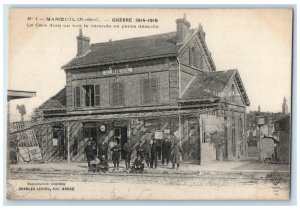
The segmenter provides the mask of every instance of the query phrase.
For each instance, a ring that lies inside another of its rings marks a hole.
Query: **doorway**
[[[98,149],[97,140],[97,136],[96,123],[92,122],[87,122],[89,123],[84,123],[83,127],[84,135],[84,139],[88,139],[91,140],[91,141],[93,145],[93,150],[94,155],[97,155],[97,147]]]
[[[127,143],[127,127],[118,127],[114,129],[114,137],[118,137],[120,140],[120,142],[117,142],[121,144],[121,158],[124,159],[125,159],[125,153],[123,149],[124,148],[124,144]]]
[[[54,144],[53,142],[53,144],[54,146],[58,146],[58,156],[64,160],[68,159],[67,158],[67,147],[65,139],[65,131],[63,126],[54,126],[53,129],[53,134],[52,134]]]

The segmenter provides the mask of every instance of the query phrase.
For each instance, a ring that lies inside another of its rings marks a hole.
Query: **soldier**
[[[105,155],[102,155],[100,161],[99,166],[101,174],[102,173],[106,173],[108,171],[109,167],[107,160],[105,157]]]
[[[94,137],[90,137],[89,140],[91,143],[93,152],[93,156],[96,155],[97,155],[97,147],[96,143],[93,138]]]
[[[180,161],[180,157],[182,153],[182,148],[180,144],[179,140],[174,137],[173,139],[173,143],[171,147],[172,147],[171,150],[171,155],[172,165],[172,169],[175,169],[175,164],[177,164],[177,170],[179,169]]]
[[[128,138],[127,142],[124,145],[124,149],[123,147],[125,155],[125,160],[126,170],[130,169],[131,153],[132,155],[133,148],[129,138]]]
[[[118,171],[119,167],[119,163],[121,148],[120,144],[116,143],[118,142],[118,138],[116,137],[113,141],[112,147],[111,148],[112,154],[112,158],[114,166],[114,169],[117,169]]]
[[[108,158],[107,153],[108,155],[108,145],[106,141],[104,139],[100,145],[99,149],[99,153],[100,155],[98,156],[102,157],[104,155],[106,159]]]
[[[140,173],[142,174],[144,170],[144,162],[142,158],[140,157],[142,156],[137,156],[137,157],[134,162],[133,165],[133,173]]]
[[[157,159],[158,151],[156,139],[153,139],[153,141],[151,145],[151,159],[150,166],[152,169],[154,165],[154,168],[157,168]]]
[[[168,166],[171,152],[171,143],[169,135],[163,142],[162,145],[162,163],[164,166],[165,160]]]
[[[151,151],[150,142],[148,141],[147,140],[143,146],[144,158],[147,165],[147,167],[149,167],[150,161],[150,155]]]
[[[92,161],[93,157],[93,147],[90,141],[89,140],[86,144],[85,148],[84,149],[85,155],[86,153],[86,157],[88,164],[88,168],[90,168],[90,162]]]

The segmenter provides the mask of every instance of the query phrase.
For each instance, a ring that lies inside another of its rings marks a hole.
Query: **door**
[[[67,158],[67,144],[65,140],[65,136],[64,127],[62,126],[56,126],[54,127],[53,128],[53,139],[56,139],[56,144],[52,144],[55,146],[58,146],[58,156],[64,160],[68,159]]]
[[[84,139],[88,139],[92,141],[93,147],[94,155],[97,155],[98,151],[97,150],[98,147],[97,142],[97,136],[96,127],[96,123],[88,122],[90,123],[85,123],[84,126]]]
[[[121,158],[124,159],[125,159],[125,153],[123,149],[124,148],[124,144],[127,143],[127,127],[122,127],[121,130],[121,149],[122,147]]]

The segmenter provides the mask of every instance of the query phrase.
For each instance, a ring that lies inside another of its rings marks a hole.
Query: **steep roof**
[[[229,70],[227,71],[218,71],[202,73],[197,75],[193,80],[189,87],[182,96],[181,101],[185,101],[206,100],[217,100],[221,98],[218,95],[218,93],[221,93],[224,89],[230,79],[235,72],[235,70]]]
[[[64,110],[66,107],[66,90],[67,89],[63,88],[55,95],[50,98],[45,102],[41,105],[40,104],[39,109],[46,110]]]
[[[150,58],[154,58],[172,56],[176,56],[178,49],[176,45],[176,32],[170,32],[170,33],[141,37],[134,38],[114,41],[94,44],[92,44],[88,52],[83,56],[76,57],[63,67],[64,69],[98,65],[102,65],[115,63],[132,61],[137,60]]]
[[[218,101],[222,98],[218,95],[223,92],[229,81],[233,76],[236,76],[235,79],[240,81],[237,82],[238,88],[241,93],[241,96],[246,105],[249,105],[249,100],[243,86],[237,70],[229,70],[225,71],[218,71],[201,73],[196,76],[191,83],[188,88],[184,93],[180,101],[182,102],[201,101],[209,101],[211,102]]]

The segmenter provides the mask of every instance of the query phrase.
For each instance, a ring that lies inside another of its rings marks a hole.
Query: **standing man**
[[[86,144],[86,145],[84,149],[85,155],[86,153],[86,157],[88,164],[89,169],[90,167],[90,163],[93,159],[93,147],[91,143],[91,141],[88,141]]]
[[[108,157],[108,154],[107,156],[108,152],[108,145],[106,141],[104,140],[103,140],[100,145],[99,148],[99,153],[100,155],[98,156],[102,157],[104,155],[107,161]]]
[[[114,165],[114,169],[117,169],[118,171],[119,167],[119,163],[121,148],[120,144],[116,142],[119,142],[117,136],[113,141],[112,148],[111,146],[112,156],[113,163]]]
[[[147,165],[148,169],[150,165],[149,166],[150,162],[150,155],[151,151],[150,142],[148,141],[147,140],[143,146],[144,154],[145,161]]]
[[[168,166],[170,158],[171,152],[171,143],[169,135],[163,142],[162,145],[162,164],[163,166],[165,162],[165,160]]]
[[[93,138],[94,137],[90,137],[89,140],[91,142],[93,153],[93,158],[95,154],[97,157],[97,147],[96,143]]]
[[[182,148],[178,139],[175,138],[177,137],[173,137],[173,142],[171,150],[171,155],[172,165],[172,169],[175,169],[175,164],[177,164],[177,170],[179,169],[180,161],[180,157],[182,153]]]
[[[156,170],[157,166],[157,161],[158,151],[156,139],[153,139],[153,141],[151,147],[151,157],[150,168],[153,168],[153,165]]]
[[[124,149],[123,147],[125,155],[125,160],[126,170],[129,169],[130,169],[131,153],[132,155],[133,149],[130,139],[128,138],[126,143],[124,145]]]

